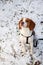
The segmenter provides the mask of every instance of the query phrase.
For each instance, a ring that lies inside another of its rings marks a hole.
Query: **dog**
[[[22,52],[25,53],[26,51],[26,44],[29,49],[30,55],[34,54],[33,53],[33,37],[32,33],[33,33],[35,26],[36,25],[34,21],[28,18],[21,18],[21,21],[20,19],[18,25],[20,32],[20,38],[19,38],[21,42],[22,48]]]

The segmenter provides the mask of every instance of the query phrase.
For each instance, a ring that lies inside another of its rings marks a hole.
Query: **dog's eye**
[[[24,23],[25,22],[22,22],[22,26]]]
[[[27,19],[26,22],[28,22]]]

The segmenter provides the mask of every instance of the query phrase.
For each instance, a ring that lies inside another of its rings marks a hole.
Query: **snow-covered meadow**
[[[0,0],[0,65],[29,65],[30,61],[30,57],[28,52],[26,52],[26,53],[23,57],[21,54],[21,47],[19,41],[19,34],[18,25],[18,21],[21,19],[19,18],[26,17],[31,18],[36,24],[35,31],[37,39],[42,38],[43,38],[43,33],[41,33],[41,30],[43,32],[43,24],[40,24],[41,21],[43,21],[43,0]],[[40,41],[39,39],[39,43],[37,47],[33,49],[35,50],[34,51],[33,55],[35,58],[35,60],[40,60],[41,61],[41,65],[43,65],[43,41]]]

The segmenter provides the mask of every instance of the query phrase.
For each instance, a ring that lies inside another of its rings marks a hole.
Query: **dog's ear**
[[[27,27],[31,30],[33,30],[35,28],[35,24],[31,19],[27,18],[26,17]]]
[[[31,19],[30,22],[29,29],[32,30],[35,28],[35,24]]]
[[[19,29],[21,29],[22,24],[21,24],[23,20],[23,19],[22,17],[18,24]]]

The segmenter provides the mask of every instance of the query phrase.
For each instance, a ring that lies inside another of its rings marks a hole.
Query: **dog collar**
[[[23,37],[28,37],[28,38],[32,36],[32,33],[31,36],[26,36],[20,33]]]
[[[20,34],[24,37],[26,37],[26,42],[28,45],[28,38],[29,38],[33,35],[35,35],[35,34],[34,30],[31,35],[31,36],[25,36],[22,34]]]

